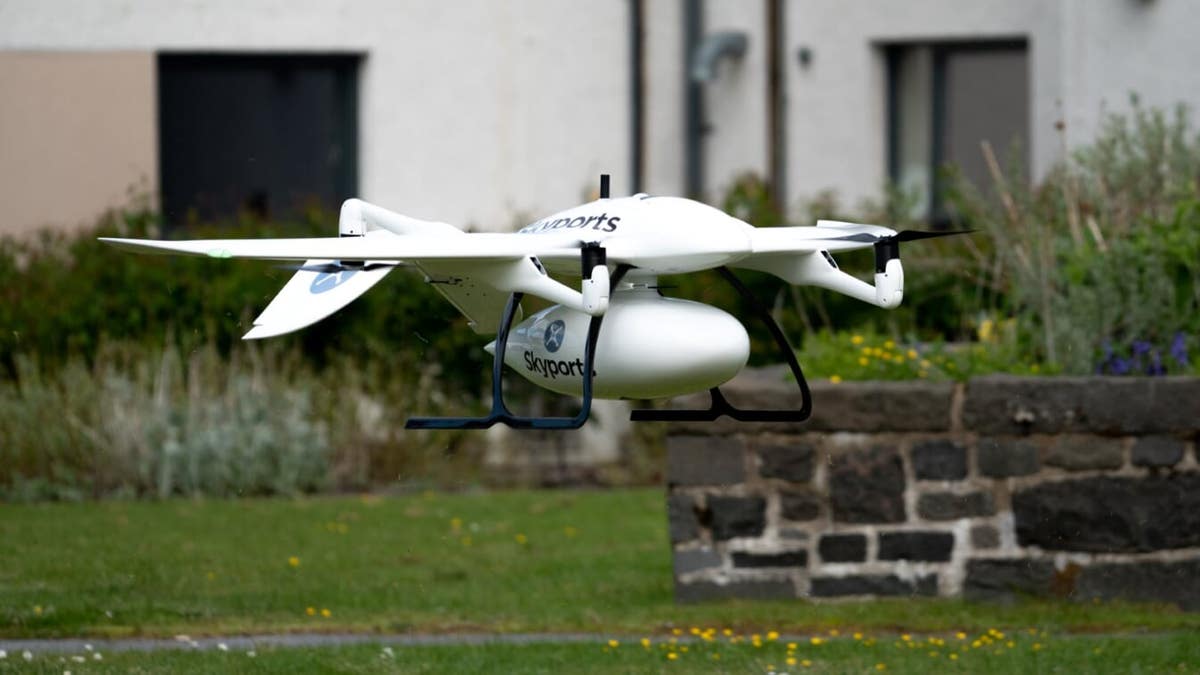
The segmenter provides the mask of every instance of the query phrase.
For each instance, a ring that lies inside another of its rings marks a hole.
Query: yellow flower
[[[667,655],[668,660],[675,660],[679,657],[678,656],[675,652],[669,652]]]
[[[1044,647],[1039,643],[1034,643],[1030,648],[1034,651],[1039,651]]]
[[[773,630],[768,632],[767,636],[767,640],[772,641],[776,641],[779,637],[779,633]]]
[[[470,547],[472,544],[472,538],[469,536],[463,536],[460,541],[464,547]]]
[[[331,611],[327,608],[322,608],[321,611],[321,616],[324,618],[330,618],[331,616]]]
[[[853,335],[850,342],[854,345],[861,345],[865,339],[861,335]]]
[[[874,666],[876,670],[881,671],[886,670],[887,667],[885,663],[878,663]]]
[[[918,353],[913,349],[909,349],[906,354],[910,360],[914,360],[918,358]]]
[[[955,653],[951,653],[950,655],[949,653],[949,659],[952,660],[957,660],[959,656]]]
[[[300,566],[300,561],[299,557],[295,556],[290,556],[288,559],[288,565],[294,568]]]
[[[644,648],[649,649],[651,645],[651,640],[645,637],[641,639],[641,644]]]
[[[889,339],[884,342],[884,348],[888,350],[894,349],[896,345],[894,341]]]
[[[967,636],[965,632],[959,632],[955,633],[955,637],[959,640],[965,640]]]
[[[570,526],[565,526],[564,529],[564,535],[569,538],[573,538],[573,537],[577,536],[578,532],[577,528]]]
[[[618,647],[620,643],[619,642],[619,641],[615,639],[611,639],[609,640],[608,641],[608,646],[614,648]]]
[[[789,642],[786,647],[788,648],[786,649],[793,651],[797,649],[797,643],[793,642]]]
[[[815,646],[821,645],[824,641],[821,637],[814,636],[810,638],[810,643]]]
[[[837,384],[842,382],[842,379],[839,375],[835,374],[830,376],[829,381],[833,384]]]
[[[308,616],[315,616],[316,612],[315,608],[311,606],[308,606],[305,611]]]
[[[829,630],[828,633],[831,636],[836,637],[840,635],[840,633],[838,629],[834,628]]]
[[[864,635],[860,632],[854,632],[852,638],[857,641],[862,639]]]
[[[873,355],[874,351],[871,347],[863,347],[859,352],[864,356],[869,356]]]
[[[451,529],[454,533],[458,533],[461,530],[463,523],[462,519],[458,517],[454,517],[450,521],[450,525]]]
[[[801,661],[801,665],[806,668],[810,667],[812,664],[811,660],[805,659]]]
[[[797,661],[798,660],[793,657],[787,657],[786,660],[786,664],[790,666],[794,666],[797,665]]]
[[[515,540],[518,544],[522,545],[526,545],[528,542],[528,538],[524,533],[519,533],[515,535]]]
[[[859,357],[858,362],[860,366],[865,366],[869,365],[869,360],[865,357]]]
[[[911,641],[911,636],[908,634],[902,634],[901,639],[906,642]]]
[[[994,336],[994,322],[990,319],[985,319],[980,324],[977,330],[977,335],[980,342],[991,342]]]

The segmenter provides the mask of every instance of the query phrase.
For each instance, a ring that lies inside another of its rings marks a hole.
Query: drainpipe
[[[683,46],[684,50],[682,62],[684,67],[685,113],[685,134],[684,163],[686,175],[686,193],[689,198],[699,198],[703,189],[703,167],[702,144],[704,132],[703,88],[702,84],[690,77],[692,58],[699,45],[703,29],[703,7],[702,0],[684,0],[683,8],[684,34]]]
[[[644,114],[645,69],[644,46],[644,0],[629,0],[630,109],[630,175],[631,193],[643,192],[645,123]]]
[[[685,162],[688,196],[697,199],[703,196],[705,163],[703,143],[704,137],[710,130],[705,118],[703,91],[705,85],[715,79],[719,62],[724,59],[737,60],[744,56],[749,40],[745,33],[734,31],[717,32],[704,37],[702,24],[703,6],[702,0],[685,0],[684,8],[685,86]]]

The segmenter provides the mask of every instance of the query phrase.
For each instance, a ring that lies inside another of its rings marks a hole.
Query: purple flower
[[[1148,341],[1140,340],[1135,340],[1132,344],[1132,352],[1134,356],[1140,356],[1146,354],[1151,351],[1152,345]]]
[[[1184,332],[1180,331],[1175,336],[1170,347],[1170,355],[1181,366],[1186,368],[1189,364]]]

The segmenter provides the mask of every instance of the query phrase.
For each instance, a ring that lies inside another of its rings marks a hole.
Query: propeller
[[[874,242],[876,272],[883,272],[889,260],[899,258],[899,244],[903,242],[957,235],[970,233],[975,230],[931,231],[908,230],[902,230],[893,235],[877,237]]]

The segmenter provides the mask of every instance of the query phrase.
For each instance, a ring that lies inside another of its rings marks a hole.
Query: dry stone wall
[[[1200,470],[1196,449],[1200,428],[1200,378],[1039,378],[985,377],[962,384],[917,382],[814,384],[815,415],[806,424],[675,424],[667,435],[668,508],[677,600],[685,602],[728,597],[746,598],[924,596],[1010,599],[1020,595],[1165,601],[1200,610]],[[799,406],[798,393],[775,369],[739,378],[725,388],[736,405],[776,408]],[[706,397],[675,401],[680,406],[703,405]]]

